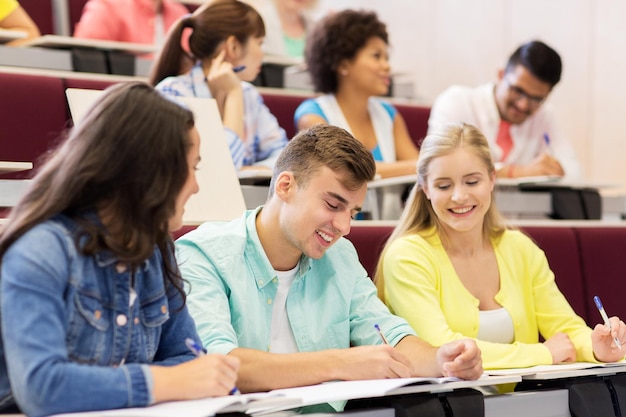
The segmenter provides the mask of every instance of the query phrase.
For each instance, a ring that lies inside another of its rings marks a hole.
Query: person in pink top
[[[80,20],[76,25],[74,32],[74,37],[146,44],[153,44],[159,49],[169,28],[182,16],[190,12],[185,6],[177,2],[168,0],[89,0],[85,5]]]

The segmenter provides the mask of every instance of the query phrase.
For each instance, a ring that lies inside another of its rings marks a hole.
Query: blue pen
[[[551,154],[551,141],[549,136],[547,132],[543,134],[543,139],[546,146],[547,151]]]
[[[374,326],[380,337],[383,343],[384,344],[388,345],[389,344],[386,338],[382,332],[378,324],[375,324]]]
[[[232,68],[233,72],[237,73],[242,71],[247,68],[246,67],[245,65],[239,65],[241,66],[236,66]],[[206,76],[203,80],[206,82],[208,81],[207,77]]]
[[[190,338],[186,338],[185,343],[188,348],[196,357],[200,357],[205,355],[205,353],[202,347],[194,340]],[[241,394],[237,387],[236,386],[230,391],[229,395],[237,395]]]
[[[204,355],[205,353],[202,347],[194,340],[190,338],[185,338],[185,343],[188,349],[197,357],[205,356]]]
[[[598,296],[594,296],[594,301],[600,313],[605,325],[609,327],[610,330],[612,330],[612,327],[610,323],[609,318],[605,310],[604,309],[600,299]],[[613,337],[613,339],[616,345],[620,350],[621,348],[621,344],[618,338],[617,337]]]

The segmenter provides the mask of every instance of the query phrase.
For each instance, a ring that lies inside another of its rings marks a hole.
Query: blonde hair
[[[430,164],[435,159],[450,154],[460,148],[465,148],[473,152],[486,165],[489,175],[495,175],[495,168],[486,138],[476,127],[463,123],[445,125],[425,138],[421,146],[417,166],[417,182],[410,194],[400,218],[398,224],[387,241],[378,261],[374,280],[378,289],[378,295],[384,302],[384,277],[382,265],[385,254],[388,248],[396,239],[411,234],[416,234],[432,228],[441,238],[444,243],[446,238],[442,226],[423,190],[426,183]],[[490,207],[485,215],[483,226],[483,233],[485,238],[499,237],[507,228],[502,216],[496,207],[492,190]]]

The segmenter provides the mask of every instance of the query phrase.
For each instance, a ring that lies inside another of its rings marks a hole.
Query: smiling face
[[[355,85],[358,89],[370,92],[370,95],[379,96],[387,94],[390,84],[390,68],[388,52],[388,45],[379,37],[372,37],[367,42],[364,47],[359,50],[356,55],[351,61],[347,61],[339,66],[339,82],[351,83]]]
[[[184,207],[186,203],[191,196],[199,191],[199,188],[196,177],[196,172],[197,166],[200,161],[200,138],[197,129],[194,127],[188,131],[191,141],[191,145],[188,150],[187,154],[188,174],[187,179],[176,199],[175,213],[169,220],[169,231],[179,230],[183,223],[183,219]]]
[[[551,85],[533,76],[531,72],[521,65],[518,65],[513,68],[499,74],[499,81],[496,86],[495,93],[496,102],[500,113],[501,118],[513,124],[518,124],[522,123],[538,109],[551,91]]]
[[[495,176],[489,174],[487,166],[475,153],[464,147],[455,149],[452,153],[435,158],[429,164],[426,183],[424,185],[424,191],[431,204],[436,215],[448,236],[452,236],[456,233],[482,233],[484,218],[491,204],[492,193],[495,182]]]
[[[349,233],[352,216],[359,212],[366,195],[367,184],[363,183],[357,190],[349,190],[342,184],[343,176],[322,165],[318,170],[304,186],[298,186],[291,172],[283,172],[277,180],[276,185],[276,195],[284,202],[280,215],[280,228],[287,248],[290,253],[285,253],[285,257],[291,257],[296,260],[303,254],[314,259],[318,259],[322,257],[327,249],[343,236]]]

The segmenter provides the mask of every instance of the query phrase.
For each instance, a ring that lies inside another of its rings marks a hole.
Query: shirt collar
[[[202,65],[202,63],[199,59],[192,68],[190,74],[193,87],[196,97],[205,98],[213,98],[206,82],[206,77]]]
[[[262,288],[269,284],[276,276],[275,271],[265,253],[259,238],[256,226],[256,219],[263,206],[260,206],[255,209],[246,212],[246,232],[247,236],[244,257],[248,258],[248,262],[252,269],[258,287]],[[300,266],[293,282],[303,279],[311,268],[311,259],[303,254],[300,259],[299,264]]]

